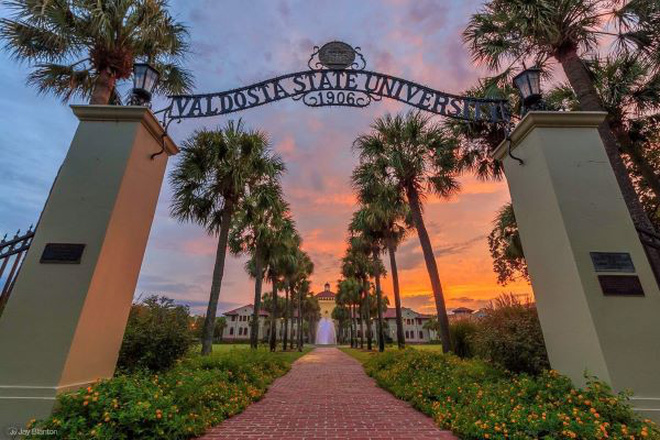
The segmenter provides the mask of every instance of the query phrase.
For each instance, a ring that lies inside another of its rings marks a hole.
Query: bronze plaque
[[[598,278],[603,294],[607,296],[644,296],[644,292],[638,276],[634,275],[599,275]]]
[[[350,67],[354,61],[356,56],[353,47],[346,43],[338,41],[335,41],[324,44],[319,51],[319,61],[326,67],[332,69],[344,69]]]
[[[86,244],[60,243],[48,243],[45,247],[40,260],[40,263],[45,264],[80,264],[85,245]]]
[[[596,272],[622,272],[633,273],[635,272],[635,268],[629,253],[623,252],[590,252],[591,259]]]

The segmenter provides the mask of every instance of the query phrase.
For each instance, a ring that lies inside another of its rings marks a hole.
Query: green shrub
[[[108,440],[159,439],[185,439],[201,435],[210,427],[241,411],[251,403],[261,397],[270,383],[277,377],[288,371],[291,363],[298,355],[274,353],[262,350],[233,349],[229,351],[208,356],[193,355],[177,362],[173,368],[161,374],[155,374],[146,370],[120,375],[72,393],[59,395],[54,413],[47,419],[34,422],[30,426],[45,429],[56,429],[59,437],[71,440],[103,439]]]
[[[569,379],[553,371],[546,371],[540,375],[514,374],[478,359],[462,360],[455,356],[429,351],[407,349],[403,351],[393,351],[371,356],[365,361],[365,368],[378,384],[432,417],[440,427],[453,431],[462,440],[501,439],[509,438],[521,440],[578,438],[587,440],[608,438],[617,439],[660,439],[658,427],[649,420],[644,421],[631,410],[625,394],[613,394],[607,385],[592,379],[584,389],[574,389]]]
[[[473,356],[473,351],[471,339],[479,327],[476,322],[470,319],[461,319],[450,323],[450,333],[452,349],[453,353],[462,358],[469,358]]]
[[[522,303],[512,295],[504,295],[494,301],[486,316],[480,319],[476,330],[470,339],[474,354],[482,358],[496,363],[513,372],[526,372],[532,374],[539,374],[543,371],[549,369],[549,363],[540,324],[535,306],[530,303]]]
[[[165,297],[151,296],[141,302],[133,305],[130,312],[127,325],[118,360],[118,368],[126,370],[148,369],[154,371],[161,371],[170,367],[188,351],[194,340],[190,324],[191,320],[187,306],[174,305],[174,301]]]

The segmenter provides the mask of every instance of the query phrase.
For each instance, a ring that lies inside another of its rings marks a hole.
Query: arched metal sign
[[[171,103],[164,111],[165,121],[216,116],[244,110],[287,98],[300,101],[311,107],[333,106],[364,107],[385,97],[399,101],[428,112],[461,120],[497,123],[510,121],[506,99],[484,99],[454,95],[433,89],[401,78],[366,70],[366,62],[358,47],[353,47],[344,42],[334,41],[320,47],[316,46],[308,62],[309,70],[291,73],[257,83],[252,85],[216,93],[170,96]]]

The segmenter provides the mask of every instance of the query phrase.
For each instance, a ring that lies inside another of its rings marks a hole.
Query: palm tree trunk
[[[403,327],[401,303],[399,282],[398,277],[398,272],[395,253],[396,251],[392,240],[388,240],[388,249],[390,260],[390,264],[392,279],[395,302],[397,333],[397,342],[399,350],[405,347],[404,331]]]
[[[355,340],[355,329],[354,331],[355,323],[355,309],[353,304],[349,304],[350,318],[350,342],[351,348],[355,348],[356,347]]]
[[[437,265],[428,233],[424,224],[418,192],[415,187],[409,186],[406,191],[413,221],[418,234],[419,241],[422,248],[428,274],[430,279],[440,326],[440,333],[443,352],[447,353],[451,350],[451,346],[449,332],[449,325],[444,296],[438,272]]]
[[[359,313],[360,323],[360,348],[364,350],[364,302],[362,299],[362,294],[360,299],[361,299],[358,312]]]
[[[302,312],[302,288],[298,296],[298,315],[297,320],[298,324],[297,333],[298,351],[301,352],[302,350],[302,344],[303,340],[302,333],[303,329]]]
[[[277,328],[278,300],[277,283],[275,277],[271,277],[272,287],[272,308],[270,340],[270,351],[273,352],[276,350],[277,342]]]
[[[116,79],[108,70],[100,71],[94,83],[90,104],[95,105],[109,105],[111,95],[115,85]]]
[[[224,271],[229,228],[233,211],[233,204],[228,201],[222,213],[220,231],[216,253],[215,263],[212,278],[210,297],[202,332],[202,342],[201,355],[209,355],[212,351],[212,345],[217,309]]]
[[[365,315],[367,330],[367,347],[370,352],[372,349],[372,337],[373,339],[370,311],[369,283],[368,278],[365,277],[364,284],[364,297],[365,311]]]
[[[604,145],[605,150],[632,220],[637,229],[655,232],[654,228],[643,208],[621,156],[621,152],[612,128],[615,123],[609,115],[597,128]],[[604,111],[598,94],[589,73],[574,47],[557,54],[556,58],[560,62],[572,88],[577,95],[581,111]],[[660,254],[658,250],[647,245],[642,241],[643,245],[657,281],[660,281]]]
[[[383,329],[382,297],[381,287],[380,280],[380,271],[378,265],[378,256],[379,252],[375,248],[373,252],[374,256],[375,266],[375,271],[374,275],[376,288],[377,304],[377,317],[378,321],[377,324],[378,340],[379,352],[383,352],[385,348],[384,342]]]
[[[284,322],[283,345],[283,350],[286,351],[287,349],[288,338],[289,306],[289,285],[285,289],[285,299]]]
[[[263,267],[263,261],[260,250],[256,248],[255,253],[255,272],[256,276],[255,281],[255,289],[254,300],[253,315],[251,325],[250,344],[252,349],[256,349],[258,346],[259,320],[261,304],[262,289],[263,275],[262,277]]]

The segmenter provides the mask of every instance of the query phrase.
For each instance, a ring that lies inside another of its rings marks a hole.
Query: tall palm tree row
[[[614,53],[631,53],[656,65],[660,59],[660,31],[657,18],[660,10],[657,0],[618,1],[600,0],[493,0],[487,2],[480,12],[473,15],[464,33],[464,39],[471,50],[475,60],[483,62],[492,70],[503,76],[507,76],[526,61],[545,66],[553,60],[559,63],[577,97],[581,111],[606,111],[584,57],[597,51],[604,37],[614,38]],[[618,183],[634,223],[638,229],[653,230],[653,226],[644,211],[620,154],[620,147],[626,135],[620,128],[614,115],[610,114],[598,129]],[[649,249],[653,266],[660,271],[660,258],[655,250]]]
[[[343,274],[346,277],[338,282],[337,293],[337,302],[340,307],[345,307],[348,309],[349,321],[349,326],[350,344],[352,348],[357,347],[356,308],[360,303],[360,300],[362,288],[362,284],[357,278],[347,275],[353,272],[347,267]]]
[[[449,325],[444,296],[433,249],[423,216],[423,200],[426,195],[434,194],[440,197],[450,197],[459,190],[458,178],[460,162],[457,152],[458,143],[455,137],[450,136],[446,129],[435,123],[428,117],[416,111],[392,116],[388,114],[375,120],[371,127],[371,132],[359,136],[354,143],[354,147],[359,151],[360,165],[373,167],[373,171],[383,181],[393,185],[397,197],[405,201],[410,210],[410,217],[418,236],[429,276],[437,312],[443,349],[446,352],[450,350]]]
[[[392,285],[394,294],[397,332],[397,344],[400,349],[405,347],[400,290],[396,258],[396,250],[398,246],[404,239],[411,225],[410,210],[394,183],[388,181],[387,176],[379,175],[379,169],[369,162],[363,162],[357,166],[352,175],[353,186],[359,201],[363,207],[362,214],[357,216],[361,224],[370,230],[375,241],[376,251],[386,249],[389,255],[390,268],[392,276]]]
[[[229,121],[224,127],[213,130],[203,129],[196,132],[183,143],[179,159],[170,177],[173,192],[171,210],[172,216],[183,222],[192,222],[204,227],[209,235],[218,236],[218,240],[208,306],[203,330],[202,347],[202,355],[211,354],[213,330],[222,282],[230,228],[236,214],[252,202],[245,200],[267,182],[271,182],[282,174],[285,168],[281,159],[273,153],[265,134],[259,131],[247,130],[242,122]]]
[[[0,37],[11,56],[30,65],[31,72],[26,81],[42,93],[51,93],[61,98],[65,102],[76,96],[89,99],[91,104],[107,104],[120,101],[117,84],[131,76],[134,61],[147,61],[159,70],[161,77],[156,89],[171,94],[185,93],[193,86],[193,78],[189,71],[182,67],[182,62],[188,50],[188,30],[183,24],[177,21],[169,14],[167,0],[96,0],[43,1],[5,0],[1,3],[11,12],[8,17],[0,19]]]
[[[352,242],[353,249],[360,245],[362,253],[371,256],[371,272],[373,275],[375,287],[377,322],[377,331],[379,351],[384,351],[383,314],[382,305],[383,303],[380,279],[385,272],[380,256],[385,246],[386,232],[383,225],[380,221],[379,212],[376,211],[369,205],[361,207],[358,211],[354,213],[353,218],[349,226],[349,230],[354,238]]]
[[[369,249],[359,237],[352,236],[348,240],[348,246],[345,255],[342,259],[341,266],[341,272],[344,279],[350,279],[355,281],[357,294],[356,303],[358,308],[357,313],[359,318],[360,328],[359,334],[360,338],[360,348],[364,348],[364,340],[366,334],[367,344],[367,348],[371,351],[372,336],[370,322],[370,309],[368,299],[370,288],[369,279],[373,271],[371,256]],[[365,333],[365,320],[367,324]]]
[[[246,264],[246,271],[255,281],[255,289],[250,338],[252,348],[256,348],[258,343],[258,326],[261,309],[262,285],[272,254],[282,238],[283,229],[289,230],[291,221],[287,215],[288,207],[283,198],[281,187],[277,179],[273,178],[256,186],[244,200],[232,223],[229,241],[229,245],[232,252],[237,255],[249,255],[250,258]]]

